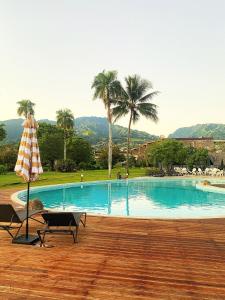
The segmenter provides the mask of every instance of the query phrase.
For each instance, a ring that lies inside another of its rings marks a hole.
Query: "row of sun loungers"
[[[72,235],[74,243],[78,242],[78,233],[80,222],[85,228],[86,222],[86,212],[51,212],[40,210],[30,210],[28,218],[45,225],[43,229],[38,229],[37,231],[41,244],[44,245],[45,241],[45,235],[51,233],[68,233]],[[0,204],[0,230],[5,230],[12,238],[12,240],[17,237],[26,219],[26,210],[17,210],[10,204]],[[43,222],[36,218],[36,217],[41,214]],[[11,233],[15,231],[15,234]]]
[[[180,167],[174,167],[174,170],[177,175],[195,175],[216,176],[224,176],[225,174],[225,172],[224,171],[217,168],[206,168],[204,171],[200,168],[194,168],[191,170],[185,167],[184,168]]]

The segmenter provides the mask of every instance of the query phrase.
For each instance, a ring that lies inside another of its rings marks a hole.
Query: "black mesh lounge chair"
[[[79,225],[81,222],[85,228],[86,222],[86,212],[50,212],[46,213],[42,213],[42,216],[46,224],[46,227],[42,230],[38,230],[37,232],[41,242],[41,246],[44,246],[45,240],[45,234],[48,233],[67,233],[72,234],[74,242],[75,243],[79,242],[78,241],[78,235]],[[61,227],[63,228],[58,228]]]
[[[15,210],[15,208],[10,204],[0,204],[0,230],[6,230],[8,233],[13,239],[17,237],[20,231],[27,216],[26,213],[26,209],[19,210]],[[31,219],[43,224],[42,222],[34,218],[35,215],[40,213],[44,211],[42,210],[30,210],[28,215],[29,219]],[[11,230],[17,230],[14,236],[11,232]]]

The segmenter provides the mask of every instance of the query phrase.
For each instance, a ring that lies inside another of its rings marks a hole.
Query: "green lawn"
[[[79,182],[82,174],[84,175],[84,181],[108,180],[107,170],[88,170],[86,171],[80,171],[73,173],[48,172],[43,173],[40,177],[38,181],[32,183],[32,186],[48,185],[53,184],[68,183],[75,182]],[[15,173],[9,173],[5,175],[0,175],[0,189],[7,188],[24,187],[25,189],[25,184],[22,178],[18,177]],[[145,168],[131,168],[129,178],[144,176],[145,174]],[[116,175],[119,170],[123,176],[125,173],[125,169],[113,169],[112,174],[112,179],[116,179]]]

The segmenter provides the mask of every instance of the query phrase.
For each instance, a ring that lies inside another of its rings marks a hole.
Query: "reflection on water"
[[[80,210],[100,214],[132,216],[174,217],[197,216],[199,213],[206,216],[222,214],[225,209],[225,195],[217,193],[204,192],[195,188],[196,181],[192,180],[159,180],[140,180],[105,182],[97,184],[85,184],[73,186],[68,186],[40,191],[31,191],[31,198],[37,198],[41,199],[46,207],[69,211],[74,210]]]

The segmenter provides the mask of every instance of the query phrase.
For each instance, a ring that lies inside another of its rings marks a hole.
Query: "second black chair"
[[[85,228],[86,222],[86,212],[49,212],[47,213],[43,213],[42,216],[46,224],[46,227],[42,230],[38,230],[37,232],[39,236],[41,242],[41,246],[44,245],[45,241],[45,237],[46,233],[67,233],[72,234],[74,242],[74,243],[78,242],[78,235],[79,225],[81,222]]]

